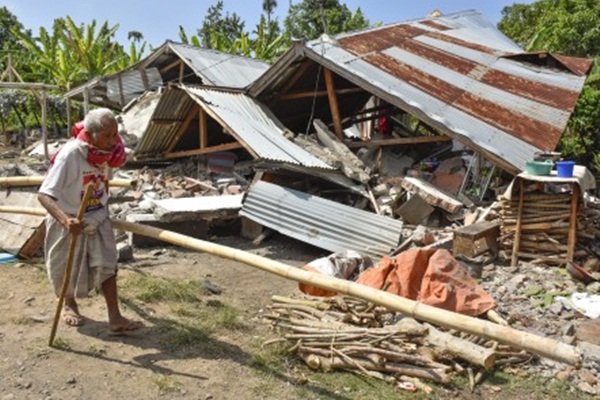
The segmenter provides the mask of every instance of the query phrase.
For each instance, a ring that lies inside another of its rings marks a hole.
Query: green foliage
[[[291,5],[284,23],[287,39],[304,39],[309,40],[318,38],[321,34],[326,33],[330,35],[357,30],[369,26],[369,21],[364,16],[359,7],[353,14],[344,3],[343,5],[337,0],[305,0],[299,3]]]
[[[2,53],[0,53],[0,65],[1,71],[5,71],[8,65],[8,60],[9,54],[21,52],[23,50],[18,41],[11,32],[14,30],[21,32],[26,35],[31,35],[30,31],[25,30],[23,26],[16,16],[9,11],[6,7],[0,7],[0,48],[2,49]],[[12,59],[13,66],[18,59]]]
[[[219,1],[209,8],[201,29],[197,30],[198,35],[188,35],[182,26],[179,26],[179,39],[184,43],[232,54],[260,59],[270,62],[274,60],[286,50],[284,35],[280,33],[280,29],[277,19],[271,21],[271,15],[277,5],[276,1],[264,2],[263,7],[268,14],[261,14],[260,20],[252,34],[244,30],[244,24],[235,13],[231,15],[227,12],[223,17],[223,2]]]
[[[197,31],[202,47],[216,49],[224,43],[233,43],[236,39],[241,37],[244,31],[245,22],[241,21],[240,17],[235,12],[230,15],[228,11],[223,16],[223,0],[218,0],[216,4],[209,7],[201,28]],[[214,41],[220,41],[218,43]]]
[[[546,50],[552,52],[558,52],[577,57],[593,57],[600,54],[600,3],[596,0],[540,0],[529,5],[521,4],[516,4],[506,7],[502,11],[503,17],[497,27],[528,51]]]
[[[91,24],[86,26],[82,24],[78,25],[68,16],[54,20],[52,32],[48,32],[44,27],[39,28],[39,36],[31,36],[15,29],[11,30],[12,34],[19,39],[21,44],[27,51],[21,54],[22,59],[26,61],[29,70],[25,73],[27,80],[55,84],[67,91],[73,86],[89,79],[118,71],[118,62],[126,56],[121,46],[113,40],[114,35],[118,28],[118,24],[110,28],[105,21],[97,30],[97,23],[94,19]]]

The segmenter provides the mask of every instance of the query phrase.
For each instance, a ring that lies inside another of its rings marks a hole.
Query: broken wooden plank
[[[401,186],[408,191],[414,194],[418,194],[429,204],[440,208],[451,213],[455,213],[464,207],[462,203],[450,195],[443,192],[429,183],[418,178],[410,177],[405,177],[401,183]]]
[[[370,176],[366,171],[366,167],[362,161],[353,153],[349,150],[347,146],[338,139],[327,127],[321,120],[315,119],[313,123],[317,132],[317,135],[320,141],[336,155],[342,163],[342,172],[348,177],[364,184],[365,184],[370,180]]]

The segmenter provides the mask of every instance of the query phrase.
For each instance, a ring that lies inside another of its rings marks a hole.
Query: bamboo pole
[[[157,239],[192,250],[204,252],[243,263],[282,277],[313,286],[349,295],[395,310],[419,320],[432,323],[450,329],[454,329],[483,337],[551,359],[572,365],[581,365],[581,355],[576,347],[551,339],[472,317],[434,307],[354,282],[336,278],[302,269],[240,250],[190,237],[170,231],[125,221],[113,220],[113,228]],[[0,212],[15,212],[36,215],[45,215],[45,210],[36,208],[0,206]]]
[[[67,262],[63,278],[62,286],[49,339],[49,346],[52,347],[56,332],[59,320],[70,281],[70,277],[74,258],[76,245],[79,233],[71,233]],[[88,183],[85,190],[82,200],[77,213],[77,220],[82,221],[90,198],[92,193],[93,187],[93,183]]]
[[[31,186],[38,186],[42,184],[44,177],[42,176],[15,176],[13,177],[0,177],[0,186],[10,187]],[[113,179],[108,182],[111,187],[124,187],[133,188],[138,185],[136,180],[117,179]]]

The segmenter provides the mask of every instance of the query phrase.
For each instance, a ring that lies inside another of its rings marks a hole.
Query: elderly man
[[[118,135],[118,125],[114,115],[109,109],[102,108],[90,111],[82,123],[76,124],[73,130],[75,138],[66,143],[51,161],[51,166],[41,186],[38,196],[39,202],[49,213],[45,221],[46,226],[45,253],[48,276],[56,294],[60,295],[66,264],[71,234],[83,232],[78,238],[70,281],[62,312],[62,321],[70,326],[81,326],[84,321],[75,298],[86,297],[92,290],[100,287],[107,304],[109,331],[116,334],[136,331],[143,327],[142,323],[129,320],[121,314],[117,297],[117,253],[115,239],[107,209],[108,183],[113,169],[122,166],[126,160],[123,143]],[[87,183],[94,185],[82,222],[76,216]]]

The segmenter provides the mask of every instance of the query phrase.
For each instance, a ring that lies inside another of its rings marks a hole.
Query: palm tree
[[[271,16],[273,13],[278,4],[276,0],[263,0],[262,7],[267,16],[267,26],[271,26]]]

